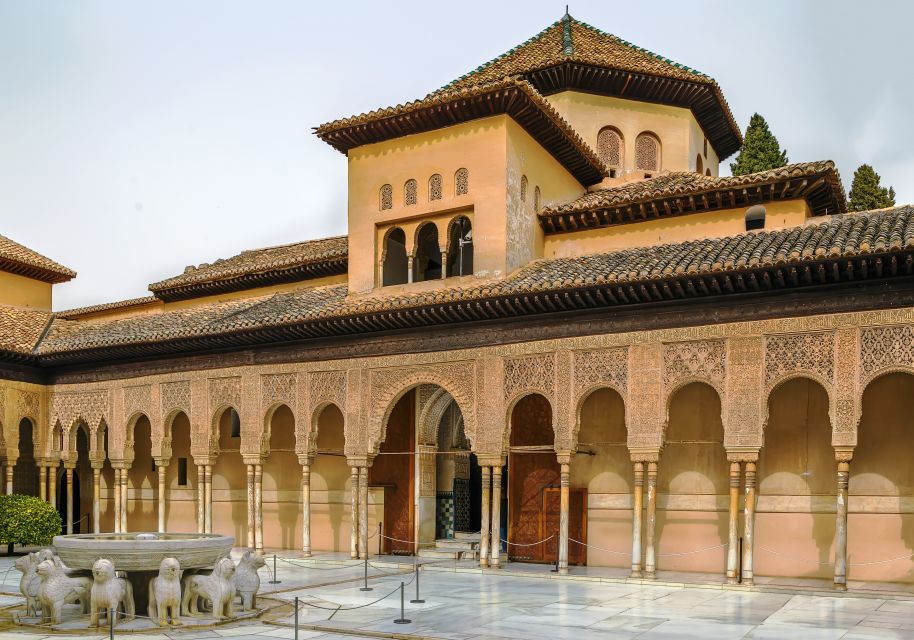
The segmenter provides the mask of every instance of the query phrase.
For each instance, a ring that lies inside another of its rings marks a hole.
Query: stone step
[[[440,548],[420,548],[418,554],[420,558],[461,560],[462,559],[474,559],[478,557],[478,552],[474,550],[452,549]]]
[[[468,551],[478,549],[479,541],[452,539],[439,539],[435,541],[435,547],[439,549],[458,550],[464,550]]]
[[[473,541],[478,543],[480,540],[480,532],[454,532],[454,539],[459,540],[468,540]]]

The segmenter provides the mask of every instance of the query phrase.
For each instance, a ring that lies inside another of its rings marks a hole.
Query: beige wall
[[[738,208],[694,214],[575,232],[549,235],[545,237],[544,257],[553,258],[585,255],[635,247],[650,246],[703,238],[725,237],[745,231],[745,208]],[[770,230],[800,225],[810,218],[811,213],[805,199],[766,203],[766,214],[765,229]]]
[[[0,271],[0,304],[44,310],[52,310],[52,285],[44,282],[18,275]]]
[[[166,482],[168,489],[166,508],[166,528],[172,532],[197,532],[196,508],[197,492],[197,469],[190,452],[190,424],[187,416],[183,413],[178,413],[171,422],[171,440],[172,458],[166,470]],[[187,458],[187,485],[178,485],[178,472],[179,458]]]

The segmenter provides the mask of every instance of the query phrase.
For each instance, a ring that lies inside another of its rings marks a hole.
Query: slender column
[[[414,261],[414,256],[410,254],[408,257],[407,267],[408,269],[408,278],[407,283],[413,283]]]
[[[358,547],[359,553],[359,558],[363,559],[367,557],[368,524],[368,466],[363,466],[359,468],[359,498],[361,514],[359,520],[359,543]]]
[[[67,534],[73,534],[74,523],[73,522],[73,476],[72,469],[65,467],[64,469],[65,479],[67,490],[66,521]]]
[[[6,491],[7,495],[12,495],[14,491],[14,473],[15,463],[11,462],[7,464],[5,472],[6,474]]]
[[[570,466],[569,462],[561,462],[563,457],[570,462],[570,456],[560,456],[560,512],[559,529],[558,552],[558,572],[563,575],[568,573],[569,529],[569,507],[570,497],[569,493],[570,475]]]
[[[658,466],[658,462],[648,462],[647,477],[647,503],[645,541],[645,566],[644,577],[652,579],[655,578],[656,567],[655,546],[656,504],[657,499],[656,490]]]
[[[212,533],[212,514],[213,508],[212,485],[212,464],[207,464],[204,469],[205,491],[204,490],[205,498],[204,523],[206,533]]]
[[[309,557],[311,553],[310,516],[310,463],[302,465],[302,552],[304,557]]]
[[[166,530],[165,516],[166,502],[166,466],[161,464],[157,464],[158,479],[158,483],[157,487],[158,491],[158,531],[164,533]]]
[[[726,573],[727,583],[734,584],[738,582],[738,524],[739,494],[742,471],[741,462],[735,461],[730,463],[729,482],[729,510],[727,564]]]
[[[205,465],[198,463],[197,468],[197,523],[198,533],[205,533]]]
[[[441,254],[441,263],[442,267],[441,274],[441,278],[443,279],[447,278],[447,251],[443,251]]]
[[[256,549],[255,530],[254,502],[255,498],[254,477],[254,465],[246,464],[247,480],[247,546],[252,549]]]
[[[641,538],[642,528],[643,504],[644,463],[639,461],[633,462],[634,470],[633,505],[632,532],[632,552],[631,577],[636,578],[642,578],[642,542]]]
[[[49,467],[48,471],[49,479],[48,483],[49,495],[49,502],[53,505],[56,510],[57,506],[57,469],[59,463],[55,461],[53,465]]]
[[[101,469],[95,466],[93,469],[93,530],[95,534],[100,534],[100,505],[101,499],[100,491]]]
[[[484,568],[488,566],[490,515],[490,499],[491,467],[487,466],[481,466],[481,518],[480,541],[480,567]]]
[[[850,456],[843,453],[838,453],[836,527],[835,546],[834,583],[835,589],[843,591],[847,590],[847,506]]]
[[[42,501],[47,501],[47,468],[44,464],[39,467],[39,496]]]
[[[121,516],[121,532],[125,534],[128,530],[128,516],[129,508],[128,485],[128,468],[121,469],[121,501],[122,505]]]
[[[263,467],[261,463],[254,466],[255,496],[255,547],[257,552],[262,553],[264,549],[263,530],[263,510],[262,489]]]
[[[756,464],[753,460],[745,463],[745,487],[743,558],[743,565],[742,580],[743,584],[751,586],[754,582],[753,575],[753,554],[754,520],[756,497]]]
[[[490,568],[500,568],[500,553],[501,549],[500,526],[500,511],[501,497],[502,469],[501,465],[494,465],[491,470],[492,478],[491,511],[492,509],[491,523],[490,556]]]
[[[115,533],[120,533],[121,513],[121,508],[120,476],[121,468],[114,468],[114,475],[112,488],[114,501],[114,518],[113,529]]]
[[[359,467],[352,465],[350,469],[351,495],[351,558],[355,559],[359,557],[358,547],[359,539]]]

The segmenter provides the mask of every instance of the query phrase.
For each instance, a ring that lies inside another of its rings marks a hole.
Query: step
[[[455,539],[439,539],[435,541],[435,547],[439,549],[443,549],[464,550],[469,551],[477,549],[480,542],[476,541]]]
[[[454,532],[454,539],[459,540],[468,540],[473,541],[478,543],[480,540],[480,532]]]
[[[475,550],[449,549],[435,548],[423,548],[419,550],[418,555],[421,558],[444,559],[458,560],[474,558],[478,557],[478,552]]]

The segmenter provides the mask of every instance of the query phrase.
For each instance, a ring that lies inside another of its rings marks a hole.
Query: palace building
[[[52,313],[52,286],[75,277],[74,271],[0,235],[0,450],[5,492],[30,493],[57,504],[69,532],[198,531],[235,535],[238,545],[365,555],[379,544],[385,553],[477,559],[484,568],[520,561],[618,568],[647,579],[665,571],[717,572],[723,581],[752,583],[754,576],[828,578],[841,590],[850,581],[914,582],[914,277],[914,206],[849,214],[840,177],[832,161],[800,163],[741,177],[719,177],[719,164],[739,151],[742,136],[718,84],[710,77],[565,15],[531,39],[421,99],[320,125],[314,134],[348,159],[348,235],[250,250],[149,285],[149,297]]]

